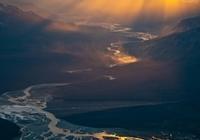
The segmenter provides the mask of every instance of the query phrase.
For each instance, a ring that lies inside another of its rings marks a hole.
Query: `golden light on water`
[[[128,64],[137,62],[138,60],[136,57],[124,54],[123,54],[116,56],[112,57],[114,61],[115,60],[118,64]]]
[[[123,47],[118,44],[117,45],[115,44],[110,46],[114,46],[112,47],[108,47],[107,50],[109,51],[109,55],[112,60],[118,65],[121,65],[134,63],[138,61],[138,60],[135,56],[127,54],[124,50]]]
[[[131,137],[119,136],[115,134],[109,134],[105,132],[101,132],[103,133],[97,133],[93,135],[100,140],[105,140],[106,138],[112,140],[144,140],[139,138],[133,137]]]

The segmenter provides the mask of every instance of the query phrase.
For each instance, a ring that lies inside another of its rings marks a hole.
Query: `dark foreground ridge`
[[[199,107],[198,109],[199,103],[196,101],[189,101],[191,102],[172,103],[168,104],[156,105],[133,107],[113,109],[103,111],[93,112],[75,115],[70,116],[62,118],[75,124],[99,128],[121,128],[130,129],[136,131],[159,131],[161,130],[171,132],[177,132],[191,134],[199,136],[200,134],[200,118]]]
[[[13,140],[15,138],[19,137],[21,133],[20,132],[20,128],[16,125],[15,124],[10,122],[6,120],[4,120],[0,118],[0,139],[5,140]]]

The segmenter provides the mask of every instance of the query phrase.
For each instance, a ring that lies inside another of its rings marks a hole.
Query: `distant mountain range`
[[[41,17],[34,13],[35,12],[29,11],[23,11],[20,9],[14,6],[9,5],[5,5],[0,3],[1,18],[2,17],[6,15],[11,17],[6,17],[11,19],[12,18],[16,20],[21,21],[32,23],[37,23],[42,21],[43,20],[45,19]],[[3,20],[2,18],[1,20]]]
[[[89,27],[85,25],[79,25],[72,23],[66,23],[58,21],[54,21],[53,19],[45,18],[38,15],[31,11],[24,11],[14,6],[0,4],[0,38],[1,36],[0,45],[0,49],[3,54],[9,53],[12,51],[19,52],[17,51],[23,52],[22,49],[28,51],[29,49],[32,54],[33,49],[39,51],[36,53],[43,51],[47,52],[55,49],[54,47],[59,45],[61,48],[58,49],[63,49],[63,46],[68,46],[67,49],[73,51],[75,48],[71,46],[79,46],[75,44],[82,43],[90,42],[90,40],[94,40],[98,42],[98,38],[93,35],[97,34],[100,36],[104,36],[103,31],[97,33],[100,29],[93,27]],[[78,49],[86,49],[83,47],[79,47]],[[62,51],[66,53],[66,48]],[[60,52],[57,49],[56,52]]]
[[[48,26],[49,27],[55,24],[57,26],[62,25],[63,28],[69,27],[73,26],[73,24],[67,24],[63,27],[63,23],[59,22],[55,22],[52,20],[44,18],[30,11],[31,12],[24,11],[14,6],[0,4],[0,64],[3,68],[0,73],[0,76],[2,79],[3,84],[0,88],[0,92],[2,93],[8,90],[10,90],[10,86],[23,88],[24,84],[17,85],[16,83],[20,83],[20,79],[29,85],[35,83],[34,76],[35,75],[47,75],[42,78],[36,77],[40,81],[46,79],[51,79],[50,76],[59,72],[72,59],[70,54],[65,54],[65,50],[60,49],[64,52],[62,53],[55,53],[53,47],[60,43],[62,47],[63,45],[69,44],[75,40],[83,38],[82,34],[78,32],[64,32],[58,28],[51,28],[55,30],[49,30]],[[52,67],[44,74],[42,74],[43,72],[47,67]],[[57,68],[52,66],[52,63],[56,64]],[[19,76],[21,78],[15,78]],[[55,77],[59,77],[58,75]]]
[[[102,46],[107,45],[112,39],[114,35],[104,31],[100,28],[65,23],[44,18],[32,12],[27,12],[13,6],[7,6],[0,3],[0,52],[2,59],[2,64],[6,65],[5,69],[6,73],[1,75],[5,77],[16,65],[17,60],[20,62],[28,59],[24,64],[27,63],[29,72],[40,64],[42,66],[38,71],[40,74],[42,68],[50,67],[54,74],[57,72],[60,73],[60,69],[64,69],[64,67],[68,66],[72,58],[71,56],[74,52],[79,54],[82,61],[86,58],[87,63],[83,63],[84,66],[91,62],[92,63],[99,62],[98,55],[95,55],[95,50],[102,49]],[[186,68],[182,68],[183,72],[187,78],[191,76],[198,80],[198,69],[200,66],[199,60],[200,56],[200,37],[199,17],[193,17],[180,21],[173,29],[173,33],[148,41],[140,43],[134,48],[130,42],[128,49],[139,58],[144,59],[152,59],[156,61],[167,62],[174,62],[182,67],[188,67]],[[60,67],[58,68],[51,67],[53,62]],[[27,71],[27,67],[25,64],[23,70],[20,67],[20,71]],[[78,64],[80,61],[73,58]],[[34,65],[28,65],[31,61]],[[196,73],[195,77],[192,73]],[[194,84],[198,85],[196,81]],[[89,50],[87,46],[90,46]]]
[[[57,21],[52,18],[45,18],[31,11],[24,11],[21,9],[14,6],[9,5],[5,5],[0,3],[0,36],[1,38],[0,43],[8,44],[11,45],[20,43],[20,45],[26,44],[27,45],[26,43],[33,44],[37,43],[37,46],[43,45],[47,45],[49,46],[56,43],[61,43],[67,45],[71,44],[73,41],[73,43],[82,42],[80,43],[87,42],[93,40],[97,41],[100,39],[94,36],[95,34],[99,36],[103,37],[108,40],[105,36],[105,32],[101,28],[88,26],[86,25],[78,25],[74,23],[67,23],[59,21]],[[76,41],[73,40],[78,40]]]
[[[20,87],[24,89],[24,82],[27,86],[38,82],[34,81],[42,81],[51,82],[56,80],[54,79],[59,79],[59,81],[66,80],[64,71],[69,65],[69,69],[73,69],[72,64],[78,66],[82,65],[87,68],[91,64],[96,64],[97,60],[100,64],[98,56],[98,49],[105,49],[101,47],[108,45],[112,39],[115,35],[107,31],[102,28],[97,27],[93,27],[85,25],[79,25],[72,23],[68,23],[56,21],[52,18],[45,18],[33,12],[29,11],[25,11],[19,8],[10,5],[0,4],[0,63],[3,67],[0,73],[1,81],[2,79],[3,84],[0,88],[0,93],[10,90],[12,85],[15,89]],[[43,74],[46,68],[49,68],[48,71]],[[18,82],[20,78],[23,82]],[[42,75],[40,76],[33,76],[35,75]],[[19,83],[19,85],[15,84]]]
[[[18,37],[26,32],[30,31],[33,27],[38,25],[42,23],[44,20],[43,18],[30,11],[31,12],[27,12],[23,11],[16,7],[8,5],[0,4],[0,35],[5,38],[8,37]]]

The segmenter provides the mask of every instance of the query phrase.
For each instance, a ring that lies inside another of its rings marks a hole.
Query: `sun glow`
[[[50,0],[52,1],[46,0],[31,0],[29,1],[35,5],[35,10],[41,14],[46,13],[43,15],[48,15],[55,17],[57,16],[63,19],[67,19],[72,16],[76,18],[80,17],[86,19],[91,19],[108,21],[113,20],[124,22],[137,20],[137,17],[148,16],[152,17],[165,18],[169,18],[179,16],[190,13],[192,11],[200,11],[200,0]],[[11,3],[18,2],[18,0],[1,0],[7,3]],[[23,7],[22,1],[28,2],[25,0],[21,0],[19,5]],[[26,8],[26,3],[25,6]]]
[[[194,7],[200,7],[199,2],[198,0],[194,1],[188,0],[133,0],[103,0],[82,0],[81,2],[75,5],[73,11],[86,15],[90,15],[90,16],[98,18],[102,17],[110,19],[115,18],[125,20],[134,20],[136,17],[147,14],[148,15],[154,15],[164,16],[164,18],[168,18],[181,15],[189,10],[192,10],[196,8]]]
[[[79,9],[83,9],[83,12],[89,13],[87,12],[93,12],[109,16],[123,16],[121,15],[131,16],[137,14],[141,9],[143,4],[143,0],[135,0],[134,2],[131,0],[118,0],[117,2],[112,0],[84,0],[75,8]]]

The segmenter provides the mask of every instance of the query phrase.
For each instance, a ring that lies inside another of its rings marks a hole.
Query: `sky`
[[[157,18],[168,19],[187,15],[194,14],[198,11],[200,11],[200,0],[0,0],[8,3],[17,4],[20,6],[31,9],[33,9],[39,13],[46,16],[51,16],[54,18],[59,18],[65,20],[72,18],[77,18],[81,19],[81,18],[93,20],[108,21],[128,22],[132,22],[141,16],[145,16]]]

